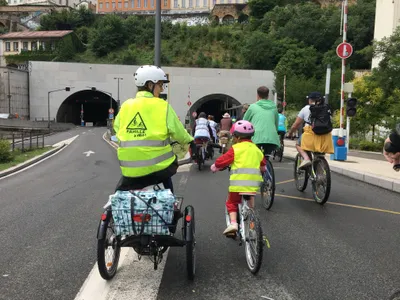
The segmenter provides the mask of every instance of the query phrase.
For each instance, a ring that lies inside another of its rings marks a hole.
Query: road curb
[[[65,143],[61,145],[44,153],[44,154],[37,156],[29,160],[18,165],[5,170],[0,172],[0,178],[4,177],[11,174],[21,170],[34,164],[38,162],[59,151],[67,145]]]
[[[400,193],[400,180],[382,178],[375,174],[358,172],[335,166],[329,165],[331,172],[333,172],[353,179],[372,185],[388,190],[395,192]],[[284,155],[283,157],[290,160],[294,161],[296,159],[290,156]]]

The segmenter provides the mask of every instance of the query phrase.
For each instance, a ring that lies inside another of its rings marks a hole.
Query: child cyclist
[[[241,194],[256,195],[262,181],[261,171],[265,171],[266,162],[263,153],[256,145],[252,143],[251,138],[254,134],[254,127],[249,121],[239,121],[234,124],[233,131],[233,139],[234,145],[230,148],[228,152],[218,158],[215,163],[211,166],[211,170],[215,172],[225,168],[231,166],[230,184],[229,189],[228,198],[226,202],[226,206],[230,217],[231,224],[227,227],[223,233],[225,235],[235,233],[238,229],[237,218],[238,206],[241,202]],[[248,203],[250,208],[254,208],[254,196],[252,196]]]

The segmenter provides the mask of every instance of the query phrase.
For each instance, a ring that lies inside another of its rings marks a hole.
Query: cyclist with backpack
[[[308,105],[302,108],[297,117],[288,134],[290,138],[295,131],[301,127],[304,123],[303,131],[296,144],[296,148],[299,153],[303,157],[303,161],[299,167],[304,168],[310,165],[311,161],[306,152],[307,151],[325,153],[334,153],[332,137],[331,133],[332,129],[331,112],[329,105],[325,103],[322,95],[318,92],[311,92],[308,97]]]

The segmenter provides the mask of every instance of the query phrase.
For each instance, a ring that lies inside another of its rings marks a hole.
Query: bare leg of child
[[[237,223],[237,214],[236,212],[233,212],[229,213],[229,215],[231,224],[233,223]]]

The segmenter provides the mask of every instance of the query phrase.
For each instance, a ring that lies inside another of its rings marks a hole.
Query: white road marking
[[[274,300],[275,299],[265,296],[261,296],[262,298],[270,300]]]
[[[90,150],[82,153],[87,155],[85,156],[88,157],[92,154],[94,154],[96,153]]]
[[[7,178],[25,171],[33,167],[58,154],[67,148],[79,135],[79,134],[67,140],[66,140],[53,145],[53,147],[56,147],[61,145],[65,142],[66,146],[62,148],[62,149],[47,157],[27,167],[16,172],[10,174],[6,176],[0,178],[0,180]]]

